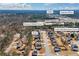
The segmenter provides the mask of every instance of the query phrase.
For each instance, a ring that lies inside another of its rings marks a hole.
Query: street
[[[49,41],[46,31],[42,31],[42,35],[41,35],[43,40],[45,51],[45,56],[52,56],[53,54],[52,55],[51,50],[52,50],[49,45],[50,44]]]

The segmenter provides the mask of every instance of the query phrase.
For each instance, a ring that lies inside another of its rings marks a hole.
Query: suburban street
[[[41,35],[43,40],[45,51],[45,56],[52,56],[53,55],[51,51],[52,50],[50,46],[48,45],[50,45],[48,36],[47,35],[46,31],[42,31],[42,35]]]

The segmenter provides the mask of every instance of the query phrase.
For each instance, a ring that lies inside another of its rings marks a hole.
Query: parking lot
[[[68,56],[77,55],[75,56],[79,55],[78,53],[79,49],[79,45],[78,41],[79,43],[78,38],[78,34],[79,36],[78,32],[59,32],[61,31],[57,32],[53,32],[49,31],[48,35],[49,35],[51,42],[51,43],[54,48],[55,49],[51,49],[55,51],[53,52],[58,55]]]
[[[38,31],[37,31],[36,35],[32,35],[33,37],[33,42],[32,40],[33,45],[32,43],[32,49],[30,53],[28,53],[32,56],[57,56],[55,55],[60,56],[73,56],[71,55],[78,56],[79,54],[79,32],[74,32],[76,31],[72,32],[64,32],[60,31],[46,30],[48,31],[44,30],[40,30]]]

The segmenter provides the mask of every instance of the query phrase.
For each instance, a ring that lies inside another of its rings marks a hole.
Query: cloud
[[[31,10],[32,8],[33,7],[29,4],[23,3],[8,3],[10,4],[4,3],[6,4],[0,4],[0,9],[7,9],[12,10],[10,9],[14,10],[12,9],[19,10],[17,9],[22,10],[20,9],[25,10]]]
[[[65,7],[61,9],[65,10],[75,10],[79,9],[78,7]]]
[[[47,6],[50,4],[48,3],[43,4],[46,6]]]
[[[44,6],[51,6],[53,4],[51,3],[44,3]]]
[[[44,9],[47,10],[51,9],[51,7],[52,3],[44,3]]]
[[[77,5],[75,8],[75,3],[69,3],[67,4],[69,5],[65,5],[68,3],[46,3],[44,5],[46,9],[50,8],[56,10],[78,10],[79,8]]]

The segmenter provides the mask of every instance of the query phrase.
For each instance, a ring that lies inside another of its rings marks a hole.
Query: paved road
[[[46,31],[42,31],[43,40],[45,44],[44,46],[45,48],[45,56],[52,56],[54,54],[51,53],[51,49],[48,44],[49,44],[48,41],[48,37],[46,33]]]

